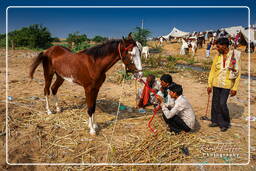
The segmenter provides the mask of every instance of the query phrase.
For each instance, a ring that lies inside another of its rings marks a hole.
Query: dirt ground
[[[51,115],[46,114],[43,92],[44,80],[41,66],[36,70],[33,82],[28,79],[28,71],[32,57],[37,53],[26,50],[9,51],[8,64],[8,96],[11,96],[8,106],[8,131],[5,135],[5,113],[6,109],[5,102],[5,50],[0,50],[1,95],[0,100],[0,117],[1,121],[0,143],[3,148],[0,149],[0,156],[1,170],[103,170],[210,170],[256,170],[255,164],[256,158],[255,121],[251,122],[250,164],[243,166],[172,166],[162,165],[154,166],[150,165],[146,166],[80,166],[81,163],[186,163],[199,163],[203,164],[214,163],[248,163],[248,123],[246,119],[248,115],[248,80],[241,79],[237,96],[229,99],[228,104],[232,121],[232,127],[226,132],[220,132],[218,128],[208,128],[209,121],[199,120],[205,114],[207,102],[206,85],[205,80],[200,79],[200,74],[190,71],[184,71],[171,74],[175,82],[181,84],[184,89],[184,95],[188,98],[194,109],[198,123],[197,130],[190,134],[173,135],[168,132],[160,113],[153,121],[151,126],[157,128],[158,134],[153,134],[147,126],[148,122],[152,115],[152,107],[147,108],[147,114],[138,113],[135,107],[135,84],[133,80],[120,81],[121,62],[118,63],[107,72],[107,78],[100,90],[97,101],[96,118],[99,128],[96,136],[90,136],[87,124],[87,118],[85,100],[83,88],[66,81],[59,90],[58,95],[62,112]],[[255,116],[256,88],[256,81],[250,81],[250,91],[251,115]],[[18,166],[6,165],[6,146],[8,146],[8,163],[33,163],[36,165]],[[173,46],[165,43],[163,55],[174,50],[177,54],[178,43],[174,45],[175,49],[170,50]],[[230,153],[237,155],[232,157],[214,156],[208,156],[214,154],[228,153],[227,148],[234,149]],[[185,155],[179,148],[184,145],[189,148],[189,156]],[[127,107],[117,115],[118,102]],[[36,163],[59,163],[59,166],[40,165]],[[173,152],[169,156],[157,154],[165,154],[169,149]],[[200,60],[200,54],[205,54],[202,48],[197,55]],[[51,109],[55,112],[54,104],[51,102]],[[252,60],[255,65],[255,52]],[[63,163],[69,163],[71,166],[64,166]],[[226,147],[218,146],[225,143]],[[173,158],[170,156],[178,156]]]

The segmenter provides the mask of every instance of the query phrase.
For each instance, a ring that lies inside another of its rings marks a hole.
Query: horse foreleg
[[[88,125],[90,129],[92,127],[94,129],[98,128],[97,124],[95,122],[95,115],[94,115],[96,107],[96,103],[94,104],[93,105],[90,110],[89,108],[88,111],[87,111],[89,115],[89,120]]]
[[[93,107],[94,111],[93,114],[95,111],[96,107],[96,103],[99,90],[100,89],[96,89],[93,93],[93,103],[94,101]],[[95,129],[99,128],[98,127],[98,126],[96,122],[96,115],[92,115],[91,120],[92,118],[92,125],[91,126]]]
[[[95,115],[92,115],[92,127],[95,129],[99,128],[98,127],[97,123],[96,122]]]
[[[97,94],[99,94],[94,91],[96,90],[93,90],[91,91],[87,93],[86,92],[86,96],[87,108],[88,108],[87,112],[89,116],[88,125],[88,126],[90,130],[90,134],[92,135],[96,135],[96,131],[95,130],[97,126],[96,125],[94,122],[95,118],[94,119],[93,115],[95,111],[96,106],[96,102]]]

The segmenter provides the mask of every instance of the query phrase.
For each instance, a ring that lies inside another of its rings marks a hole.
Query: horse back
[[[65,47],[61,46],[53,46],[51,47],[44,52],[46,56],[53,58],[55,58],[59,56],[66,55],[68,55],[72,53],[71,50]]]
[[[73,53],[68,49],[64,47],[60,46],[53,46],[46,51],[45,54],[50,59],[53,71],[59,75],[63,78],[69,81],[71,81],[80,84],[80,85],[87,84],[87,82],[91,80],[88,73],[90,68],[89,67],[93,65],[93,62],[90,57],[85,54],[79,53]]]

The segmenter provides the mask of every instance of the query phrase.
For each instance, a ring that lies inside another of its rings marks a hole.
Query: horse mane
[[[78,53],[84,53],[88,55],[93,56],[95,59],[98,58],[105,56],[106,56],[111,53],[117,53],[117,48],[118,44],[122,41],[120,40],[109,40],[103,43],[92,47],[81,51]]]

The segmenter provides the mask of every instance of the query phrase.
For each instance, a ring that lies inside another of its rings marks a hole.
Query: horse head
[[[133,58],[134,55],[131,55],[131,51],[135,51],[138,50],[139,52],[139,47],[138,47],[136,42],[132,37],[130,32],[127,38],[122,37],[124,38],[122,40],[119,44],[118,47],[119,55],[121,59],[125,65],[127,69],[128,72],[132,72],[136,78],[142,75],[141,69],[142,70],[141,64],[141,60],[140,53],[136,53],[138,54],[134,56],[137,56],[136,59],[139,62],[135,62],[135,61]],[[141,74],[138,74],[139,73]]]

